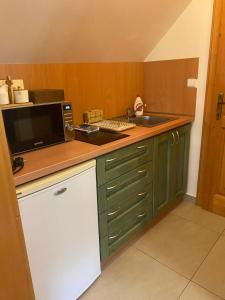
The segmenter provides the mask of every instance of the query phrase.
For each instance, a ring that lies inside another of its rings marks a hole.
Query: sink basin
[[[135,117],[130,118],[130,122],[132,122],[139,126],[150,127],[154,126],[171,121],[176,119],[177,118],[169,117],[165,117],[149,115],[145,115],[141,116]]]
[[[178,118],[170,117],[166,117],[151,115],[142,115],[144,116],[132,117],[129,118],[129,122],[132,123],[136,124],[138,126],[147,127],[151,127],[156,126],[160,124],[166,123],[170,121],[176,120]],[[128,122],[128,118],[125,116],[119,116],[121,117],[112,118],[115,120],[121,121]]]

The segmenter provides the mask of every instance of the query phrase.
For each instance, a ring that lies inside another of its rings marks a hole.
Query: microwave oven
[[[49,103],[29,105],[14,107],[12,108],[8,107],[2,109],[4,124],[9,147],[12,155],[15,155],[21,153],[64,142],[72,139],[70,130],[73,123],[72,104],[69,102],[57,102],[53,103]]]

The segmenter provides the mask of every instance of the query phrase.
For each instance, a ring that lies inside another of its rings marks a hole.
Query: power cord
[[[13,174],[15,174],[19,172],[19,171],[23,169],[24,165],[24,159],[22,157],[18,157],[14,159],[13,158],[12,166]]]

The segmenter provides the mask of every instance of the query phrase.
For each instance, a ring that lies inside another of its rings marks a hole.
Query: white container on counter
[[[14,90],[14,97],[15,103],[19,104],[24,103],[30,102],[29,101],[29,99],[28,90],[24,90],[20,89],[21,90]]]
[[[9,104],[9,99],[8,90],[8,86],[6,84],[2,84],[4,85],[0,86],[0,105],[5,105]]]
[[[137,96],[137,97],[134,104],[134,111],[136,116],[142,116],[143,114],[144,105],[142,100],[140,96]]]

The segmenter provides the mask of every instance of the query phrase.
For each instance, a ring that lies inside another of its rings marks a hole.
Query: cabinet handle
[[[60,195],[67,191],[67,188],[63,188],[59,190],[54,193],[55,197],[56,196]]]
[[[143,193],[138,193],[138,196],[142,196],[147,194],[147,192],[141,192]]]
[[[148,171],[145,169],[141,170],[138,170],[138,173],[141,174],[142,173],[146,173]]]
[[[138,146],[137,149],[142,149],[146,148],[146,146]]]
[[[137,218],[142,218],[147,215],[145,214],[147,213],[142,213],[142,214],[137,215]]]
[[[109,213],[108,212],[108,216],[112,216],[116,214],[120,211],[120,206],[116,211]]]
[[[175,142],[175,135],[172,131],[172,134],[173,140],[171,146],[174,146]]]
[[[117,187],[117,185],[112,186],[108,187],[107,186],[107,190],[111,190]]]
[[[112,240],[116,238],[119,237],[120,233],[121,235],[121,230],[119,233],[113,236],[111,236],[107,239]]]
[[[111,162],[117,160],[117,157],[113,157],[115,158],[107,159],[106,162]]]
[[[179,133],[178,130],[176,130],[177,140],[176,144],[178,144],[180,139]]]

